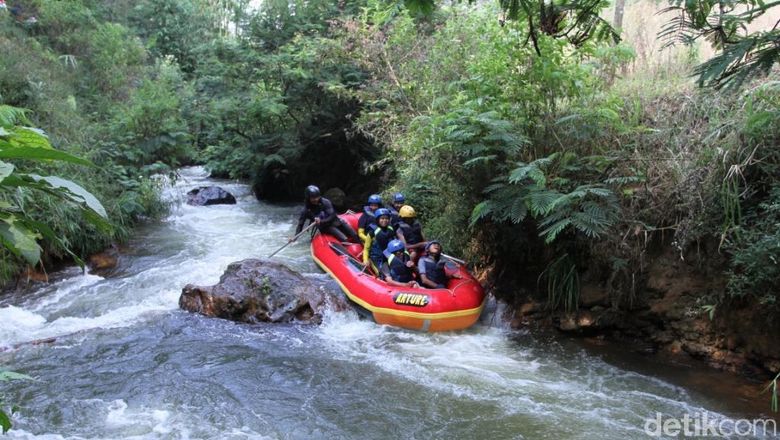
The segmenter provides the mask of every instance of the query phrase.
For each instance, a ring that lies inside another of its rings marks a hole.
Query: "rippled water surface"
[[[0,364],[35,377],[37,381],[4,383],[6,401],[21,405],[10,438],[253,438],[504,439],[624,439],[643,438],[645,421],[660,411],[666,418],[701,413],[718,420],[757,415],[751,408],[708,391],[706,384],[690,388],[670,376],[610,361],[608,357],[569,341],[529,335],[483,324],[464,332],[430,335],[383,327],[359,319],[354,312],[327,313],[322,326],[250,326],[188,314],[176,308],[179,294],[185,283],[214,284],[230,261],[267,255],[284,243],[294,228],[295,208],[258,203],[243,184],[217,182],[237,196],[238,205],[201,207],[178,205],[164,223],[143,228],[122,258],[119,271],[109,277],[75,274],[31,293],[5,297],[0,305],[0,346],[8,347],[31,340],[56,337],[55,343],[23,347],[0,354]],[[302,241],[281,253],[278,259],[303,272],[318,272],[309,257],[307,244]],[[178,201],[190,188],[212,182],[200,168],[186,169],[168,195]]]

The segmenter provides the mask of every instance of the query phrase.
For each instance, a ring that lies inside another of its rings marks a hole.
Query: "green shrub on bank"
[[[28,6],[40,19],[35,26],[23,26],[0,14],[0,103],[28,109],[30,125],[44,127],[52,143],[59,149],[89,159],[96,166],[86,167],[64,163],[23,161],[15,165],[19,172],[41,175],[64,175],[104,201],[111,227],[97,228],[85,221],[79,211],[51,194],[21,188],[13,193],[13,203],[34,222],[45,223],[57,239],[47,237],[41,242],[43,263],[47,266],[59,260],[85,256],[103,249],[110,244],[127,239],[133,226],[140,221],[164,215],[166,209],[159,196],[159,185],[147,176],[160,169],[152,166],[156,161],[175,167],[186,154],[177,154],[187,143],[186,138],[172,149],[159,151],[140,142],[149,134],[126,120],[152,109],[141,104],[149,101],[166,112],[154,114],[158,135],[176,130],[187,132],[186,124],[175,121],[180,109],[178,94],[185,90],[176,80],[177,73],[158,65],[147,66],[146,50],[128,29],[119,24],[105,22],[81,1],[68,2],[30,2]],[[14,278],[28,262],[5,251],[0,251],[3,262],[0,283]]]

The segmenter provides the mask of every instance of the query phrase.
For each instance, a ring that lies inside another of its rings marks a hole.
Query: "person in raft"
[[[363,208],[363,212],[358,221],[358,234],[362,242],[365,244],[367,237],[367,233],[369,225],[376,222],[375,211],[382,207],[382,200],[379,194],[373,194],[369,196],[367,203]]]
[[[399,211],[399,222],[395,227],[401,234],[406,247],[412,252],[412,259],[414,260],[417,254],[422,252],[425,248],[426,244],[422,229],[420,222],[416,218],[416,213],[413,207],[408,205],[403,205]]]
[[[359,244],[360,240],[357,234],[350,225],[340,220],[336,213],[331,201],[321,195],[319,188],[314,185],[309,185],[305,191],[305,204],[300,214],[295,236],[302,231],[306,220],[316,223],[320,232],[332,235],[340,241],[344,242],[348,239]],[[293,242],[293,237],[288,240]]]
[[[369,225],[363,252],[363,262],[366,266],[370,263],[376,274],[381,274],[384,263],[384,251],[391,240],[400,237],[390,224],[391,215],[389,210],[385,208],[380,208],[375,211],[376,222]]]
[[[386,266],[389,277],[385,279],[387,283],[394,286],[409,287],[415,288],[420,286],[414,279],[414,264],[409,253],[406,250],[404,243],[398,239],[393,239],[388,244],[384,254],[386,258]]]
[[[422,286],[429,288],[447,288],[447,283],[449,278],[453,278],[458,279],[463,278],[458,274],[448,275],[445,270],[445,261],[442,260],[442,245],[436,240],[432,240],[425,246],[426,254],[418,262],[418,271],[420,275]]]
[[[402,193],[398,192],[393,195],[392,205],[389,209],[391,213],[391,224],[397,231],[398,227],[397,226],[400,221],[399,211],[403,206],[405,202],[405,197]]]

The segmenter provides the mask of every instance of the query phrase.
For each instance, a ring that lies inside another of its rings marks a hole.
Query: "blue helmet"
[[[402,193],[398,192],[400,193],[395,193],[393,197],[393,201],[397,203],[404,203],[405,201],[405,197]]]
[[[398,239],[392,239],[388,244],[386,250],[387,253],[391,254],[405,249],[405,247],[402,241]]]
[[[374,204],[380,205],[382,204],[382,200],[380,195],[376,194],[371,194],[368,199],[368,203],[369,205]]]
[[[391,217],[391,213],[389,209],[383,208],[379,208],[374,213],[377,220],[382,216],[386,216]]]
[[[441,243],[437,240],[432,240],[428,242],[425,247],[425,251],[428,252],[430,248],[433,244],[438,244],[441,248]]]

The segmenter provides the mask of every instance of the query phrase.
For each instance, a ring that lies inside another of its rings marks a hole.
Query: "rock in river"
[[[337,308],[344,307],[342,296],[337,285],[327,277],[306,277],[282,264],[266,260],[248,259],[230,264],[216,285],[204,287],[188,284],[183,290],[179,300],[179,305],[182,309],[214,317],[249,323],[266,322],[319,321],[321,311],[327,302],[337,301]]]
[[[220,204],[236,204],[236,200],[233,195],[220,187],[216,186],[208,186],[193,189],[187,193],[188,196],[187,203],[191,205],[200,206]]]

